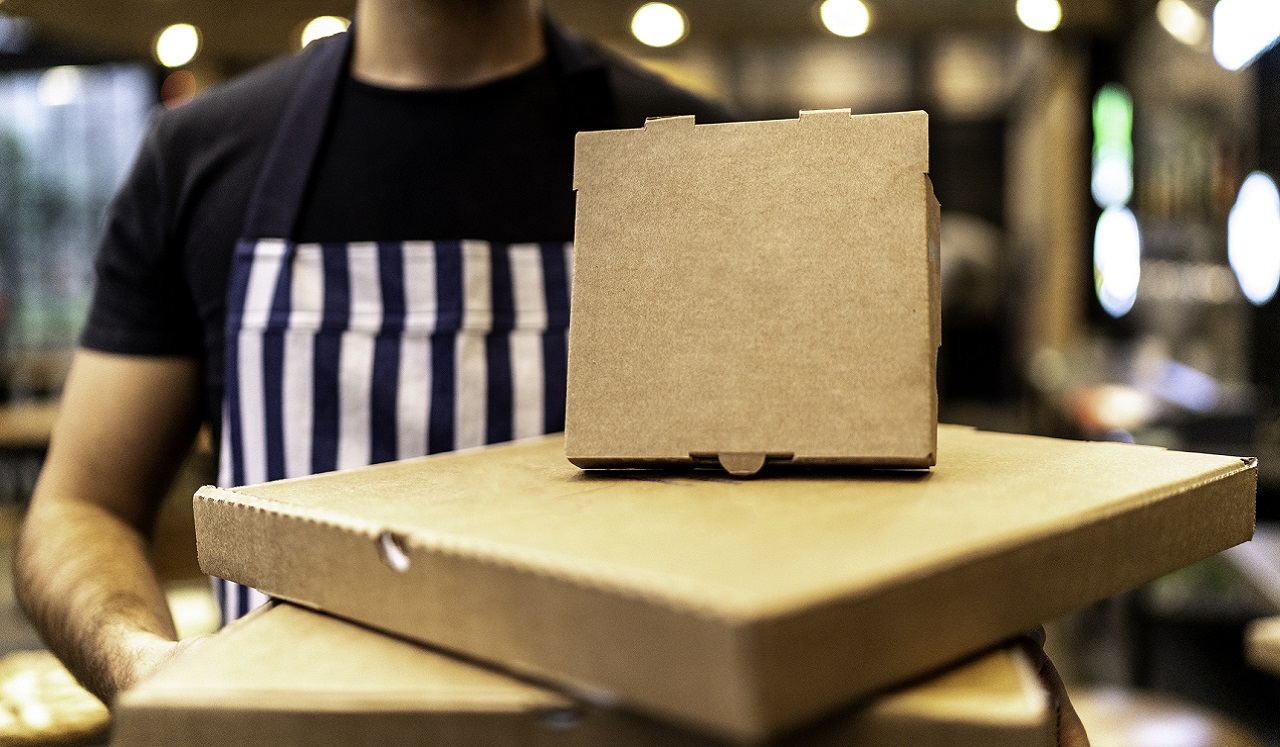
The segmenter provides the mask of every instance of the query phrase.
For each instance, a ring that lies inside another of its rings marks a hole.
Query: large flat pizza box
[[[803,111],[797,119],[698,125],[691,116],[648,120],[643,128],[580,133],[576,140],[574,183],[577,194],[566,421],[566,452],[571,461],[584,468],[718,462],[733,473],[753,473],[769,462],[926,467],[936,462],[936,363],[939,338],[938,205],[929,182],[927,116],[923,111],[851,116],[849,110]]]
[[[194,499],[198,554],[205,572],[566,687],[583,698],[610,701],[703,732],[744,742],[763,740],[889,686],[920,676],[1038,623],[1129,588],[1249,539],[1254,526],[1255,460],[1171,451],[1150,447],[998,434],[947,426],[939,429],[939,464],[930,471],[775,470],[772,477],[738,480],[720,472],[582,471],[565,461],[560,437],[551,437],[234,489],[202,488]]]
[[[188,747],[396,747],[400,745],[507,747],[517,746],[716,747],[724,744],[654,720],[573,700],[562,693],[513,678],[445,654],[325,615],[284,604],[264,608],[204,641],[122,696],[115,709],[114,747],[181,745]],[[856,706],[774,742],[780,747],[1044,747],[1056,744],[1056,712],[1025,651],[1015,644],[983,654],[926,680]]]

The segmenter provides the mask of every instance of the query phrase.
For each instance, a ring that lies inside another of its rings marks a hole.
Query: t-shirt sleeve
[[[82,346],[105,352],[145,355],[199,355],[201,348],[200,326],[185,273],[181,244],[172,231],[174,206],[173,179],[167,177],[162,132],[164,121],[163,113],[154,118],[128,176],[109,207],[95,263],[96,281],[87,319],[80,341]]]

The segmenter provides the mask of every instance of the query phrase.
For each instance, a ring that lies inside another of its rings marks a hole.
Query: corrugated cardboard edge
[[[708,453],[692,455],[687,458],[654,458],[646,457],[624,458],[565,456],[570,463],[582,469],[669,469],[673,468],[692,469],[719,464],[728,472],[737,476],[753,475],[775,463],[798,467],[829,467],[907,469],[920,469],[936,466],[936,427],[933,434],[933,446],[929,453],[920,457],[860,457],[854,458],[838,457],[795,457],[771,454]],[[724,464],[725,457],[732,459],[741,458],[747,456],[758,458],[759,466],[750,470],[736,471]],[[934,408],[936,418],[937,403],[935,397]]]
[[[939,400],[937,386],[938,349],[942,346],[940,236],[940,204],[936,197],[930,177],[926,174],[924,178],[928,210],[926,226],[929,270],[929,301],[931,309],[931,327],[933,335],[933,354],[930,363],[933,386],[931,406],[934,425],[928,466],[937,466],[937,440]]]
[[[741,742],[756,742],[846,704],[885,683],[905,681],[1051,617],[1137,585],[1248,539],[1252,534],[1257,462],[1246,459],[1190,485],[1172,485],[1087,520],[1072,537],[1053,535],[959,559],[906,585],[841,595],[799,613],[762,611],[693,603],[673,588],[607,571],[614,580],[604,585],[602,571],[538,553],[514,555],[503,549],[422,532],[402,534],[411,565],[391,592],[367,581],[389,572],[377,555],[378,536],[393,528],[313,512],[219,488],[201,488],[195,504],[196,524],[218,523],[220,535],[238,539],[224,544],[198,543],[201,566],[207,573],[254,586],[267,593],[487,660],[536,679],[559,682],[590,700],[628,702],[656,716]],[[292,536],[298,547],[324,547],[333,564],[301,573],[277,537]],[[1034,573],[1035,567],[1081,563],[1081,572],[1045,580]],[[997,576],[1008,580],[1002,592],[981,592],[982,580]],[[579,634],[573,639],[530,632],[567,626]],[[1091,552],[1100,547],[1123,547],[1131,563],[1113,562],[1116,554]],[[906,638],[920,643],[915,650],[888,649],[885,642]],[[453,609],[442,616],[430,600],[448,600]],[[525,609],[527,617],[518,620],[500,610]],[[1206,517],[1202,524],[1179,520],[1189,514]],[[936,619],[959,620],[959,625],[938,626]],[[1165,562],[1152,567],[1149,558],[1158,554]]]
[[[242,745],[316,747],[380,747],[405,743],[405,734],[415,734],[415,744],[483,745],[536,745],[537,718],[533,714],[477,712],[473,714],[453,714],[447,719],[427,720],[419,713],[408,711],[367,711],[335,710],[331,712],[312,710],[292,714],[286,710],[266,704],[261,709],[244,707],[242,700],[232,707],[212,701],[201,705],[189,704],[180,711],[162,702],[132,704],[127,708],[118,709],[124,716],[117,724],[112,743],[113,747],[152,747],[176,744],[198,746]],[[172,741],[175,734],[183,735],[180,741]]]

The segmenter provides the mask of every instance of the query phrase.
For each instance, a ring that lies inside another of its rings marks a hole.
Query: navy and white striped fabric
[[[299,244],[279,239],[241,240],[233,260],[226,321],[226,369],[219,484],[233,487],[534,436],[563,429],[572,249],[571,243],[516,244],[464,241]],[[259,592],[215,578],[226,623],[267,599]]]

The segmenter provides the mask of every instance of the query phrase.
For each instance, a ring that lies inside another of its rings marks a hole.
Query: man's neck
[[[532,66],[546,54],[541,25],[541,0],[361,0],[356,7],[356,35],[351,74],[361,81],[391,88],[457,88],[473,86],[504,77]]]

